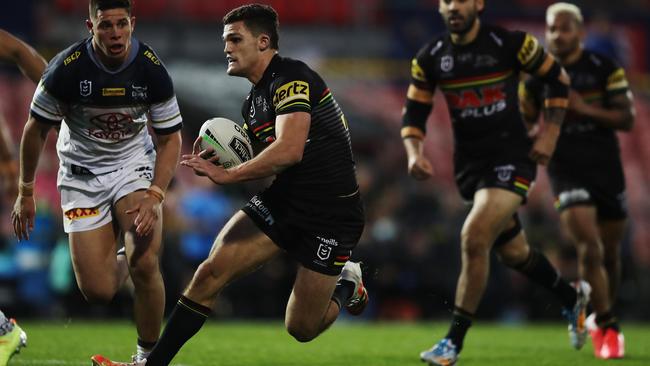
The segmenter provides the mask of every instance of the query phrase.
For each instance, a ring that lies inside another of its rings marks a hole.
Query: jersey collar
[[[92,46],[92,37],[89,37],[86,43],[86,47],[90,58],[97,67],[110,74],[115,74],[119,73],[128,67],[135,59],[138,53],[140,45],[140,42],[134,37],[131,38],[131,45],[129,54],[125,62],[119,68],[115,70],[111,70],[106,67],[97,57]]]

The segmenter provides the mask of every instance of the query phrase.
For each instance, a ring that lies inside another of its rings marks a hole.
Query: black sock
[[[560,275],[543,254],[532,248],[528,258],[524,263],[512,267],[526,276],[531,280],[552,292],[561,300],[564,306],[570,309],[574,306],[577,300],[576,290],[565,280]]]
[[[167,366],[171,361],[183,345],[195,334],[196,334],[205,322],[211,311],[211,309],[194,302],[186,297],[181,296],[168,321],[161,337],[147,359],[146,366]]]
[[[345,280],[339,280],[336,285],[335,291],[332,296],[332,300],[336,302],[341,310],[346,304],[353,294],[355,286],[353,282]]]
[[[614,331],[620,332],[620,327],[617,318],[609,311],[603,314],[596,314],[596,323],[598,327],[605,330],[610,328],[616,330]]]
[[[460,352],[463,346],[463,342],[467,332],[472,323],[473,318],[473,314],[470,313],[456,306],[454,309],[452,321],[448,332],[445,338],[449,338],[457,348],[457,352]]]

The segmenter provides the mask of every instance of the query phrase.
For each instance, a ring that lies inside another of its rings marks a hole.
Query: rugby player
[[[256,269],[284,251],[300,262],[295,281],[286,309],[285,324],[288,331],[299,343],[311,341],[331,325],[343,307],[353,314],[360,314],[368,302],[368,295],[363,285],[360,264],[348,261],[363,229],[364,217],[356,177],[347,122],[332,93],[320,76],[301,61],[283,57],[278,54],[278,16],[274,9],[265,5],[254,4],[242,6],[231,11],[223,18],[225,49],[229,75],[247,78],[253,85],[243,105],[242,112],[246,129],[253,140],[265,143],[266,148],[251,160],[229,169],[218,166],[198,151],[200,139],[196,141],[193,154],[184,156],[181,164],[210,179],[217,184],[228,184],[277,175],[274,182],[264,191],[253,197],[243,209],[235,214],[219,233],[208,258],[200,265],[176,306],[158,343],[146,362],[134,363],[129,365],[168,365],[184,343],[199,331],[209,315],[218,294],[227,284]],[[92,357],[94,365],[106,366],[123,364],[98,355]]]
[[[548,170],[562,224],[577,249],[579,274],[592,285],[591,301],[594,312],[589,316],[587,324],[596,323],[589,331],[592,339],[595,356],[599,358],[622,358],[624,354],[624,338],[613,310],[620,278],[620,244],[625,231],[627,213],[625,198],[625,182],[616,131],[630,131],[633,125],[635,114],[632,97],[624,71],[616,62],[602,55],[583,49],[583,40],[585,33],[582,13],[576,5],[565,3],[557,3],[548,7],[546,15],[546,41],[550,51],[568,72],[572,80],[568,113]],[[542,81],[535,76],[524,83],[521,92],[520,104],[524,117],[531,123],[535,123],[540,112],[544,94]]]
[[[47,64],[43,57],[30,46],[7,32],[0,29],[0,61],[15,64],[22,72],[37,85]],[[7,196],[14,197],[17,191],[17,185],[18,181],[16,165],[13,156],[14,145],[10,135],[11,128],[0,113],[0,160],[0,175],[3,193]],[[9,360],[15,353],[19,352],[20,348],[26,346],[27,339],[26,334],[14,320],[6,317],[4,313],[0,310],[0,366],[6,366]]]
[[[583,325],[589,290],[586,282],[578,282],[577,290],[563,280],[544,255],[528,245],[516,211],[525,201],[536,174],[536,164],[546,165],[552,155],[567,105],[569,78],[563,69],[543,48],[535,37],[526,33],[482,24],[479,17],[485,6],[483,0],[440,0],[439,9],[448,31],[426,44],[412,61],[411,81],[403,114],[402,136],[408,157],[408,173],[416,179],[426,179],[433,175],[432,163],[423,154],[423,141],[426,131],[426,121],[432,109],[434,92],[437,87],[442,91],[448,104],[455,140],[454,160],[456,181],[463,199],[473,204],[461,231],[462,266],[457,285],[453,318],[447,335],[430,349],[421,353],[420,358],[431,365],[450,365],[455,363],[463,346],[463,341],[485,290],[489,272],[490,251],[493,247],[501,261],[554,293],[561,301],[570,324],[571,341],[576,348],[581,347],[587,335]],[[534,139],[529,138],[518,108],[518,81],[520,71],[540,76],[550,92],[545,102],[545,126]]]
[[[89,302],[109,302],[129,274],[135,286],[134,311],[138,337],[135,359],[145,358],[159,337],[164,308],[164,288],[159,266],[162,227],[161,208],[167,188],[180,158],[182,120],[174,94],[172,82],[164,66],[151,48],[132,36],[135,20],[131,13],[131,0],[89,0],[89,18],[86,22],[89,37],[72,45],[60,53],[50,62],[33,97],[30,116],[24,129],[20,149],[20,170],[19,191],[12,215],[14,230],[19,239],[27,238],[34,225],[35,203],[33,192],[35,173],[41,152],[49,131],[54,127],[60,127],[57,149],[60,164],[57,182],[64,216],[64,230],[69,234],[70,250],[76,279],[82,293]],[[120,240],[124,243],[128,265],[117,260],[115,254]],[[149,121],[156,135],[156,147],[146,127]]]

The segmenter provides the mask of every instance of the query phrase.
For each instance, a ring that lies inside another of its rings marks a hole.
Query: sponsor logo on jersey
[[[84,97],[91,95],[92,91],[92,81],[86,80],[84,80],[80,82],[80,95]]]
[[[115,142],[132,137],[137,130],[138,126],[134,124],[131,116],[126,114],[118,113],[106,113],[92,117],[90,121],[94,127],[90,127],[88,130],[88,136],[93,138]]]
[[[540,46],[538,40],[533,36],[529,34],[526,34],[524,41],[517,55],[518,59],[522,65],[528,65],[534,58],[537,54]]]
[[[99,207],[94,207],[92,208],[74,208],[64,212],[64,216],[69,220],[74,220],[81,219],[98,216],[99,214]]]
[[[448,72],[452,70],[454,66],[454,62],[453,57],[449,55],[444,55],[446,56],[441,57],[441,70],[444,72]]]
[[[144,55],[146,57],[151,60],[151,62],[155,64],[156,65],[161,65],[161,62],[153,52],[149,50],[145,50]]]
[[[309,107],[309,98],[310,92],[308,83],[300,80],[295,80],[281,86],[275,91],[273,99],[273,104],[277,110],[296,104],[305,104]]]
[[[137,99],[147,99],[148,95],[147,93],[148,89],[148,86],[140,86],[132,85],[132,90],[131,94],[132,98]]]
[[[79,51],[75,51],[75,52],[64,59],[64,66],[66,66],[72,62],[78,59],[81,54],[81,52]]]
[[[424,71],[417,61],[417,59],[413,59],[411,65],[411,74],[412,78],[418,81],[426,82],[427,80]]]
[[[125,88],[102,88],[102,96],[125,96],[126,92]]]
[[[507,105],[506,100],[506,95],[503,82],[498,84],[485,86],[477,89],[468,89],[457,91],[445,91],[444,94],[450,108],[461,110],[461,118],[472,117],[477,118],[490,116],[506,109]]]

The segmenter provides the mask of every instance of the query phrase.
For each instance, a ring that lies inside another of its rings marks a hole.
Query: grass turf
[[[282,324],[276,322],[264,323],[210,322],[184,347],[174,360],[173,366],[234,366],[261,365],[294,366],[366,365],[381,366],[422,365],[417,354],[445,335],[447,323],[406,324],[402,323],[352,323],[341,321],[314,341],[304,344],[297,343],[286,333]],[[594,359],[590,342],[579,352],[570,348],[565,323],[510,326],[478,322],[470,330],[459,364],[488,366],[493,365],[599,365],[606,361]],[[91,354],[100,353],[116,360],[127,361],[134,350],[135,330],[131,324],[123,322],[91,322],[71,321],[67,323],[55,322],[20,322],[21,326],[28,334],[28,347],[10,361],[10,366],[38,365],[89,366]],[[626,359],[614,362],[619,366],[650,365],[650,325],[636,325],[623,323],[626,339]]]

